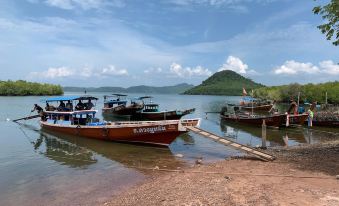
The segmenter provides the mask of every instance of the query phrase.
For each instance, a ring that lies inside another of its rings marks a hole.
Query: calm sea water
[[[181,135],[167,148],[160,148],[114,143],[44,132],[40,131],[38,120],[25,121],[21,124],[12,123],[10,120],[29,115],[34,103],[39,103],[43,105],[40,101],[41,97],[0,97],[0,205],[91,205],[109,200],[115,193],[134,185],[148,177],[152,172],[142,170],[137,167],[154,167],[174,169],[193,166],[197,158],[203,158],[203,162],[212,162],[236,155],[242,155],[238,151],[231,149],[200,136],[190,133]],[[219,111],[224,102],[235,103],[239,102],[240,97],[210,96],[167,95],[153,95],[155,102],[159,103],[162,109],[183,109],[196,108],[196,112],[186,118],[202,118],[202,128],[217,134],[244,144],[255,146],[261,144],[261,129],[257,128],[226,123],[220,120],[218,114],[211,113],[206,117],[205,112],[214,112]],[[309,130],[305,128],[296,128],[294,129],[267,129],[268,146],[289,146],[304,143],[315,143],[337,137],[326,132],[331,129]],[[102,118],[100,110],[103,105],[103,93],[91,93],[91,95],[101,98],[96,102],[96,107],[99,111],[98,117]],[[130,94],[132,98],[141,94]],[[73,95],[77,93],[68,93],[65,95]],[[339,132],[337,128],[333,132]]]

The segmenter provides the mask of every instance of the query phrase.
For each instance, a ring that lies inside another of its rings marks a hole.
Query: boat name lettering
[[[166,128],[163,126],[159,126],[155,127],[141,128],[137,128],[133,129],[133,131],[135,134],[140,133],[153,133],[157,132],[166,131]]]

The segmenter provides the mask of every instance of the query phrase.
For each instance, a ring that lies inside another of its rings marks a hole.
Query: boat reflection
[[[231,138],[240,143],[249,145],[254,146],[261,145],[262,128],[247,126],[248,125],[237,124],[232,122],[228,122],[221,120],[220,125],[221,130],[226,138]],[[288,129],[283,128],[279,129],[273,129],[267,128],[266,138],[270,146],[290,146],[295,145],[301,143],[307,143],[306,139],[309,138],[305,134],[302,128]]]
[[[67,135],[46,131],[41,131],[40,136],[33,144],[35,149],[48,158],[56,161],[64,165],[67,165],[71,167],[84,167],[98,162],[99,155],[127,167],[135,168],[137,169],[142,167],[151,168],[157,167],[162,168],[175,169],[178,167],[183,167],[185,163],[179,158],[175,157],[169,148],[150,147],[148,146],[134,145],[91,139]]]
[[[40,133],[40,137],[33,142],[34,150],[50,159],[60,163],[63,165],[67,165],[74,168],[84,168],[92,164],[97,163],[97,160],[93,152],[83,147],[79,147],[79,146],[75,144],[44,133]]]

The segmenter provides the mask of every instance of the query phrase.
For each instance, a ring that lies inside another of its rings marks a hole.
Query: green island
[[[334,104],[339,104],[339,81],[314,84],[310,83],[303,85],[296,83],[278,86],[265,86],[259,83],[257,83],[234,72],[229,70],[225,70],[216,73],[204,81],[199,85],[187,90],[182,94],[197,95],[217,95],[240,96],[244,87],[250,96],[253,88],[253,96],[258,98],[275,100],[279,102],[288,102],[292,99],[297,100],[300,91],[300,102],[311,102],[316,101],[320,103],[326,103],[326,92],[327,94],[327,103]]]
[[[196,95],[219,95],[238,96],[242,95],[242,88],[246,88],[248,92],[252,90],[257,88],[264,87],[264,85],[255,82],[248,78],[246,78],[233,71],[229,70],[225,70],[223,71],[217,72],[197,86],[190,89],[184,92],[183,94]]]
[[[0,81],[0,96],[32,96],[53,95],[59,95],[63,94],[62,86],[58,85],[48,84],[44,83],[28,82],[23,80],[19,80],[15,81],[7,80],[9,81]]]

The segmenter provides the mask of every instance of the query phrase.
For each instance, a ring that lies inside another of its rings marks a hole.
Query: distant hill
[[[238,96],[242,95],[242,88],[245,87],[248,93],[253,89],[264,87],[264,85],[255,82],[250,79],[244,77],[233,71],[229,70],[225,70],[216,73],[204,81],[199,85],[188,90],[184,92],[184,94],[203,95],[223,95]]]
[[[178,94],[182,93],[191,88],[195,86],[193,85],[184,83],[172,86],[168,86],[158,87],[141,85],[139,86],[134,86],[126,88],[120,87],[97,87],[99,88],[91,87],[63,87],[64,92],[84,92],[85,90],[88,92],[98,92],[119,93],[153,93],[174,94]]]

